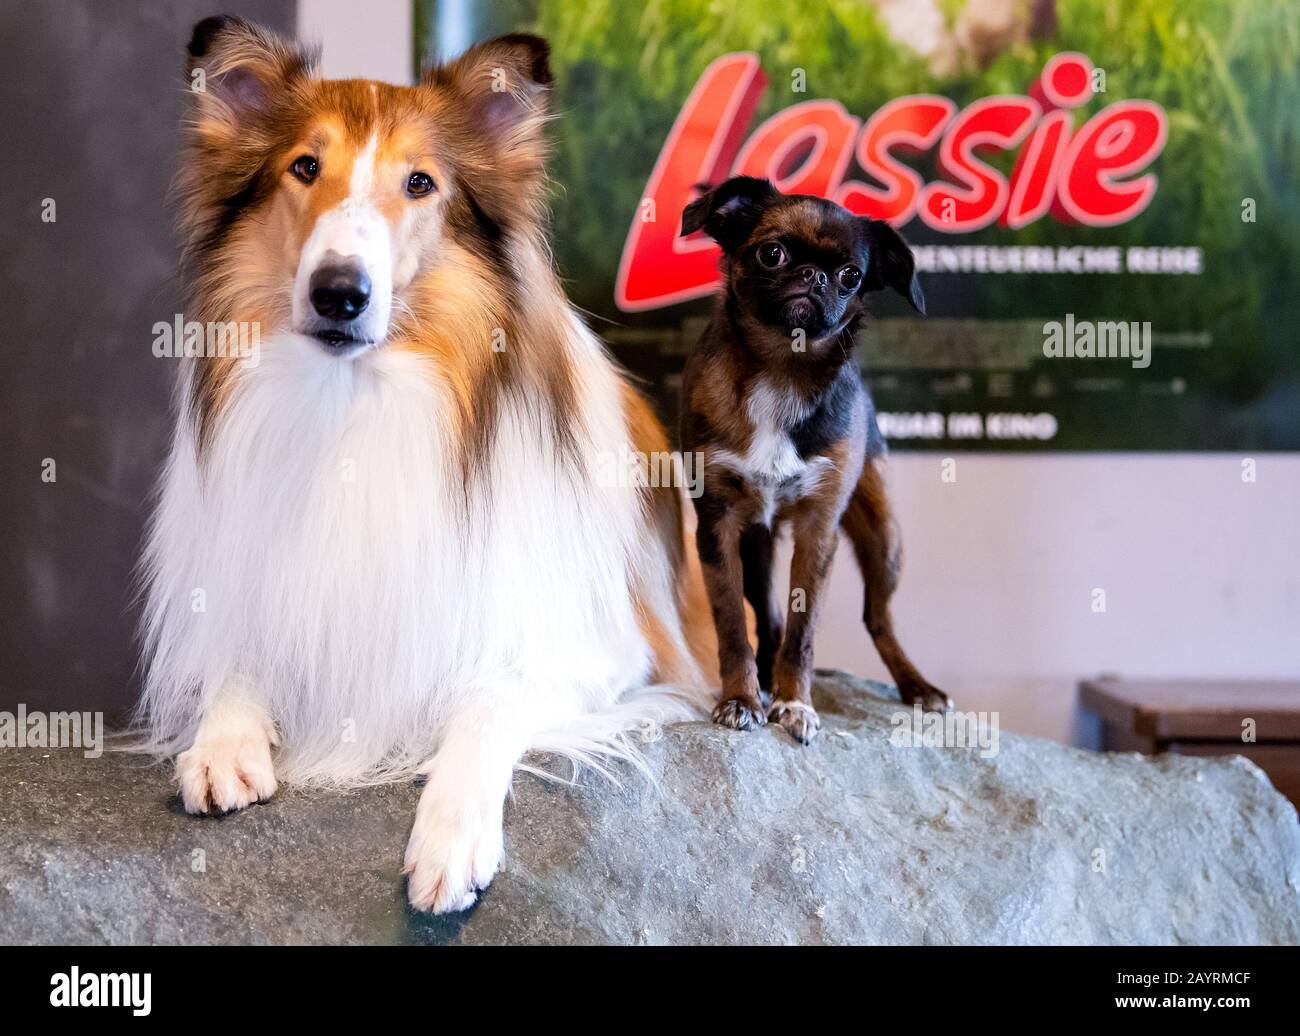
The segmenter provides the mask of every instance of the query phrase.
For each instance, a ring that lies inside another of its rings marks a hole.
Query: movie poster
[[[898,227],[916,251],[929,316],[914,318],[899,299],[879,297],[856,345],[886,436],[895,450],[1263,450],[1300,448],[1300,269],[1300,6],[1256,0],[816,0],[790,5],[753,2],[566,3],[560,0],[477,4],[420,3],[418,35],[430,55],[450,36],[459,44],[525,24],[551,40],[555,76],[552,175],[556,258],[570,294],[622,363],[643,381],[671,426],[683,359],[702,330],[717,283],[716,250],[709,240],[680,238],[680,213],[699,185],[740,173],[769,177],[787,192],[818,194]]]

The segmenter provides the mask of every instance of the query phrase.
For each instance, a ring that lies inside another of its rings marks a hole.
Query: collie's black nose
[[[365,271],[356,263],[340,263],[321,266],[312,274],[309,284],[309,293],[312,306],[320,316],[335,321],[349,321],[354,319],[366,309],[370,298],[371,282]]]

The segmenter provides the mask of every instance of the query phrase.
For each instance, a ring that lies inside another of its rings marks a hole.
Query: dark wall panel
[[[151,355],[152,325],[181,311],[177,242],[167,201],[185,96],[183,53],[193,23],[215,11],[208,3],[57,0],[28,4],[5,1],[0,19],[6,54],[0,96],[5,112],[5,158],[0,164],[0,296],[4,307],[0,423],[0,708],[103,710],[118,715],[135,697],[137,649],[131,582],[150,495],[166,447],[174,366]],[[297,5],[291,0],[221,3],[221,9],[291,32]],[[43,199],[54,200],[56,222],[42,222]],[[54,461],[55,482],[42,480],[47,459]]]

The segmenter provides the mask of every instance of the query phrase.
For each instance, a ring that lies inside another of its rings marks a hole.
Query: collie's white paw
[[[466,910],[475,903],[478,892],[487,887],[498,869],[503,851],[503,809],[486,802],[474,804],[463,801],[453,801],[431,786],[427,786],[421,798],[406,850],[403,872],[408,875],[408,895],[413,908],[439,913]]]
[[[229,812],[272,797],[278,788],[270,751],[275,740],[273,725],[260,709],[240,703],[223,703],[214,707],[202,723],[193,746],[177,757],[175,778],[185,810],[190,813]]]

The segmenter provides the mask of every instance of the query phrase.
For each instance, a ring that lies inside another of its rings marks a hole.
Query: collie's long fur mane
[[[526,744],[581,760],[634,755],[626,731],[691,714],[708,694],[711,628],[684,547],[680,491],[601,484],[598,460],[626,448],[645,455],[670,448],[650,406],[630,387],[564,297],[546,242],[545,103],[550,80],[543,40],[506,36],[426,73],[416,87],[317,79],[315,53],[232,18],[200,24],[190,48],[190,72],[202,71],[183,145],[177,188],[192,319],[253,324],[262,330],[259,359],[209,355],[182,360],[176,430],[142,564],[146,670],[137,744],[164,755],[187,746],[214,694],[247,698],[267,710],[280,738],[276,772],[290,781],[352,784],[407,777],[428,761],[450,716],[490,715],[526,731]],[[382,344],[343,360],[293,328],[299,257],[320,217],[348,206],[364,186],[386,222],[393,312]],[[423,203],[386,193],[388,171],[418,153],[437,183],[437,198]],[[318,157],[321,173],[308,191],[285,172],[304,149]]]

